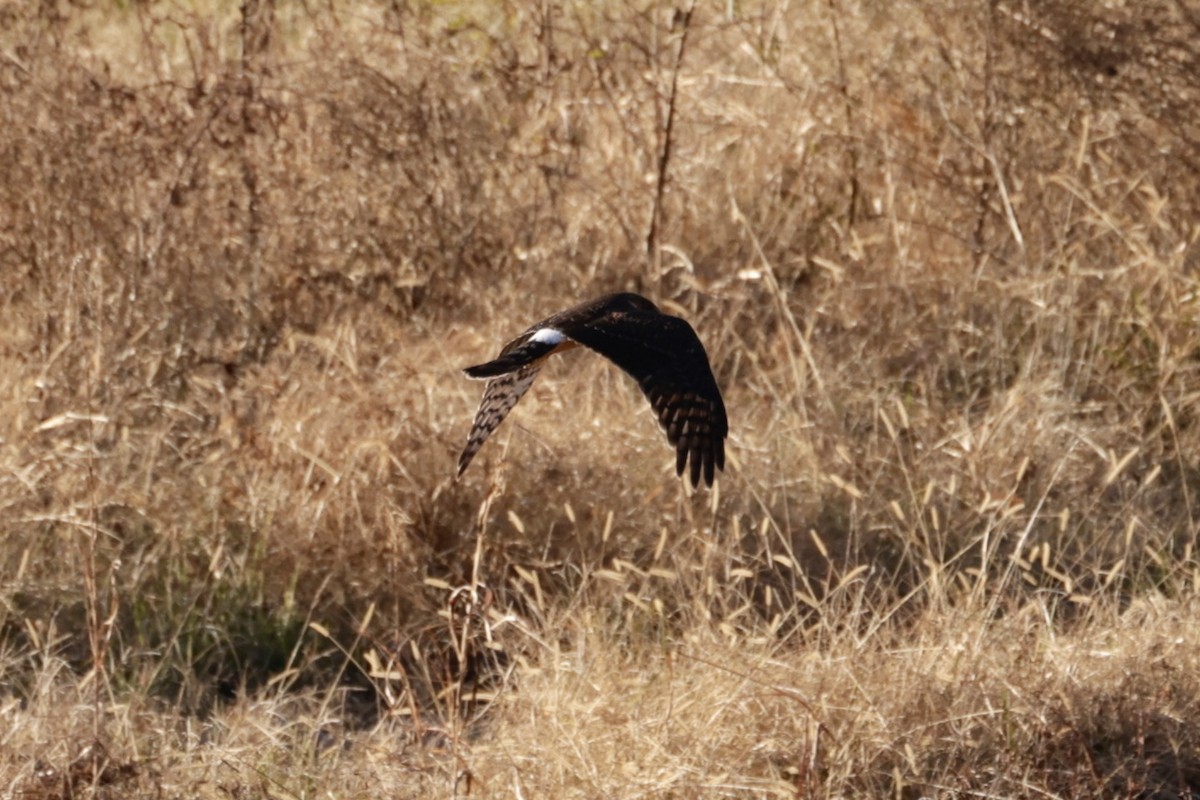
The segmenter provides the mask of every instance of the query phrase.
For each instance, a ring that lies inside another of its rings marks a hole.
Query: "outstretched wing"
[[[542,326],[546,323],[540,323],[506,344],[497,357],[490,362],[466,368],[464,372],[469,378],[489,380],[458,464],[458,475],[461,476],[481,446],[531,386],[546,357],[552,353],[577,346],[556,328]]]
[[[489,380],[477,412],[466,444],[459,458],[457,473],[460,477],[475,455],[487,439],[531,386],[541,366],[541,358],[493,379]]]
[[[458,473],[462,474],[479,448],[531,385],[543,360],[551,354],[581,344],[606,356],[634,378],[650,402],[676,453],[676,471],[681,476],[687,467],[693,486],[703,481],[712,486],[716,470],[724,468],[724,441],[729,431],[726,412],[704,348],[691,326],[682,319],[662,314],[649,299],[630,293],[616,293],[587,301],[545,319],[507,344],[495,360],[464,370],[469,377],[490,380],[459,463]]]
[[[653,311],[632,310],[589,319],[559,320],[559,329],[573,340],[604,355],[633,377],[649,401],[671,444],[676,448],[676,472],[681,476],[687,466],[693,486],[699,485],[702,474],[706,484],[712,485],[716,469],[724,468],[724,440],[729,431],[725,408],[704,348],[692,327],[685,320]]]

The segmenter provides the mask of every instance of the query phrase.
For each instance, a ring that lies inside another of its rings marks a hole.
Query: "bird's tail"
[[[566,349],[568,343],[562,340],[548,341],[533,339],[527,339],[511,345],[495,359],[486,363],[465,368],[463,371],[468,378],[480,380],[490,379],[515,372],[538,361],[556,350]]]
[[[519,356],[515,353],[503,355],[489,362],[465,368],[463,371],[468,378],[479,380],[485,380],[490,379],[513,372],[528,363],[529,359],[524,353]]]

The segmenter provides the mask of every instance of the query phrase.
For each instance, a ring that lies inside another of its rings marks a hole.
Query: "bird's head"
[[[648,311],[655,312],[659,310],[653,302],[638,294],[626,292],[609,295],[604,304],[606,310],[623,312],[636,311]]]

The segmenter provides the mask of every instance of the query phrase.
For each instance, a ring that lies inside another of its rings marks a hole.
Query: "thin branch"
[[[694,1],[684,12],[677,12],[672,26],[681,29],[679,45],[673,65],[671,85],[668,101],[667,114],[663,132],[663,142],[659,157],[655,198],[646,243],[647,255],[656,261],[659,257],[658,247],[661,223],[663,198],[668,177],[668,171],[672,147],[679,74],[686,48],[694,7]]]
[[[853,227],[855,223],[860,192],[859,167],[859,149],[857,135],[858,127],[855,120],[854,107],[850,94],[848,73],[843,53],[838,22],[838,10],[835,0],[828,0],[831,16],[831,22],[838,73],[839,90],[843,97],[847,138],[849,143],[850,177],[850,194],[847,213],[848,227]]]

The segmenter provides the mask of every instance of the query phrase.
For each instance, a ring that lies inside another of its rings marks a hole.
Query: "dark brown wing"
[[[715,470],[724,468],[724,440],[729,432],[725,408],[704,348],[692,327],[685,320],[653,311],[634,310],[616,312],[588,320],[559,320],[558,328],[575,341],[606,356],[635,379],[648,399],[677,454],[677,474],[682,475],[687,465],[693,486],[698,486],[702,475],[708,485],[712,486]]]

